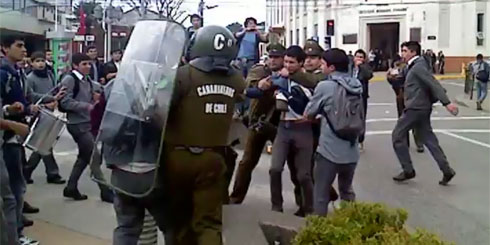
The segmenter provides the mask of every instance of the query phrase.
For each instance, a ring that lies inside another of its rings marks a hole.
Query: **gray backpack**
[[[362,100],[362,94],[355,94],[351,93],[336,81],[337,85],[333,98],[333,104],[330,109],[324,112],[324,114],[330,127],[337,137],[351,142],[353,144],[357,141],[358,137],[365,131],[365,118]]]

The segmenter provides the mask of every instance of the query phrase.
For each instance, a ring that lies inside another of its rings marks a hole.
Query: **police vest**
[[[234,107],[237,100],[241,98],[245,87],[245,82],[239,73],[235,72],[231,75],[226,73],[212,72],[206,73],[187,65],[179,68],[177,73],[174,98],[176,98],[172,103],[167,123],[165,141],[167,145],[184,146],[211,147],[227,145],[228,137],[234,111]]]

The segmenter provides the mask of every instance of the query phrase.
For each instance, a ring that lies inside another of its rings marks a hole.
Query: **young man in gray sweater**
[[[40,99],[40,104],[42,104],[52,111],[56,107],[59,100],[65,95],[65,88],[60,89],[54,96],[53,94],[56,83],[54,75],[48,68],[46,64],[45,54],[42,52],[35,52],[31,55],[32,65],[32,72],[27,76],[26,85],[28,100],[33,104],[37,103]],[[44,161],[47,178],[47,182],[53,184],[63,184],[66,182],[59,174],[59,167],[51,151],[51,155],[41,156],[38,152],[33,152],[27,162],[27,165],[24,171],[24,175],[27,183],[33,183],[32,174],[37,167],[41,159]]]
[[[90,113],[98,101],[100,94],[95,92],[96,86],[88,77],[91,65],[91,58],[84,54],[77,53],[72,56],[72,62],[73,70],[62,79],[62,86],[66,87],[66,95],[60,102],[60,106],[67,114],[68,121],[67,126],[68,131],[71,135],[77,144],[79,152],[68,181],[68,183],[63,192],[64,196],[76,200],[86,200],[87,196],[80,193],[78,189],[78,180],[87,166],[90,162],[94,145],[94,138],[91,132],[91,122]],[[113,193],[110,189],[103,185],[99,184],[101,191],[101,197],[102,201],[113,203]]]
[[[315,215],[326,215],[328,211],[328,204],[331,199],[329,190],[336,177],[338,176],[338,188],[341,200],[346,201],[355,201],[355,194],[352,185],[354,174],[360,154],[357,140],[353,142],[339,138],[329,124],[325,116],[322,116],[319,143],[316,150],[315,163],[313,175],[315,181],[314,186],[314,203],[313,207]],[[324,74],[328,76],[328,79],[319,83],[315,89],[314,94],[306,108],[304,114],[305,117],[311,120],[317,119],[320,115],[324,115],[334,107],[334,97],[338,86],[344,87],[349,93],[361,96],[363,90],[361,82],[349,74],[349,59],[344,50],[336,49],[330,49],[323,54],[322,67]]]

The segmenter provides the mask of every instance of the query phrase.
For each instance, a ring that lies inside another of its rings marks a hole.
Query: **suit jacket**
[[[102,78],[103,76],[106,80],[107,83],[108,81],[109,80],[106,76],[110,73],[117,73],[118,71],[118,69],[114,61],[112,60],[103,65],[102,70]]]
[[[356,78],[361,82],[363,89],[363,97],[368,98],[369,96],[369,80],[373,77],[373,73],[371,68],[367,64],[363,64],[359,66],[359,71]],[[352,77],[354,72],[355,67],[353,63],[350,63],[349,72],[349,73]]]
[[[432,104],[439,100],[444,105],[451,104],[445,90],[439,82],[437,81],[429,70],[426,62],[423,57],[419,57],[408,66],[404,87],[404,96],[406,109],[411,109],[422,110],[426,109],[428,110],[432,108]]]
[[[103,77],[104,77],[103,71],[103,67],[102,63],[97,60],[95,63],[95,65],[97,69],[97,74],[95,74],[95,72],[94,65],[91,65],[90,73],[89,76],[92,80],[92,81],[99,82],[99,79]]]

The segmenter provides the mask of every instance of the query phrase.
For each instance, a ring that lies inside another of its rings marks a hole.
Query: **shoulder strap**
[[[79,92],[80,88],[80,81],[76,75],[72,72],[69,73],[69,74],[74,80],[73,97],[74,98],[76,98]]]

